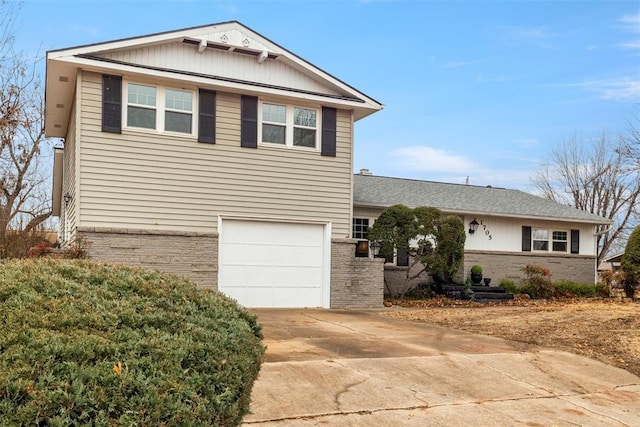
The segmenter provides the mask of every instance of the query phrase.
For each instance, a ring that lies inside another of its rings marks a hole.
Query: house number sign
[[[480,222],[480,226],[482,227],[482,230],[489,240],[492,240],[492,235],[486,224],[484,224],[482,219],[478,222]]]

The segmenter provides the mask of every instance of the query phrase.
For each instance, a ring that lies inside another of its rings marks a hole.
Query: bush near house
[[[636,290],[640,285],[640,225],[637,225],[629,237],[625,249],[625,251],[621,259],[621,266],[624,276],[623,288],[627,297],[629,298],[633,298]]]
[[[507,279],[502,279],[499,284],[507,289],[508,292],[515,294],[527,294],[534,298],[569,297],[581,297],[585,298],[608,297],[607,285],[601,284],[597,284],[581,283],[568,280],[564,280],[555,282],[544,282],[541,278],[536,278],[533,282],[525,280],[522,284],[518,285],[513,280]],[[544,297],[538,290],[544,286]]]
[[[587,298],[604,297],[608,297],[609,295],[604,284],[592,284],[575,282],[567,280],[552,283],[556,294],[556,296],[565,297],[583,297]]]
[[[186,280],[153,271],[103,265],[84,260],[38,259],[8,261],[0,264],[0,383],[0,425],[237,425],[248,411],[251,390],[258,373],[264,352],[261,328],[255,316],[221,294],[200,290]]]

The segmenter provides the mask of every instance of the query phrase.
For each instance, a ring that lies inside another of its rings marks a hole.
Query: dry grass
[[[610,299],[531,300],[521,299],[506,303],[492,304],[483,304],[448,300],[443,298],[415,301],[389,301],[386,305],[394,307],[400,305],[399,310],[384,312],[384,315],[403,318],[543,346],[575,353],[599,360],[605,363],[619,367],[640,376],[640,303]]]

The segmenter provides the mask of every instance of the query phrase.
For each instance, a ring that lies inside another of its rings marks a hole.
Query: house
[[[617,272],[621,270],[621,263],[622,257],[625,253],[618,253],[604,259],[598,267],[598,273],[602,273],[606,271],[609,271],[613,273]]]
[[[409,207],[426,206],[438,208],[445,214],[460,215],[467,229],[463,270],[458,278],[463,281],[473,264],[480,264],[483,268],[483,275],[492,279],[494,285],[502,279],[509,279],[517,282],[523,278],[522,268],[528,263],[548,267],[552,274],[552,280],[570,280],[592,284],[596,279],[597,232],[611,223],[608,219],[520,191],[501,188],[475,186],[375,176],[365,169],[354,176],[354,190],[353,237],[357,239],[367,239],[366,230],[387,207],[397,204],[403,204]],[[395,258],[385,264],[385,278],[387,285],[393,288],[403,281],[409,263],[406,254],[396,254]],[[424,275],[414,282],[429,280]]]
[[[64,146],[54,156],[53,211],[58,217],[62,243],[84,242],[92,259],[153,268],[190,277],[201,286],[218,290],[251,307],[323,307],[380,306],[382,302],[382,261],[355,257],[355,240],[351,239],[354,123],[384,108],[380,103],[240,23],[233,21],[47,52],[45,122],[46,136],[64,139]]]

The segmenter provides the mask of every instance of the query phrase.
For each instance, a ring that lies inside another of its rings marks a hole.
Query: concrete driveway
[[[640,426],[640,378],[620,369],[580,356],[425,324],[383,317],[376,310],[254,309],[263,325],[267,355],[252,394],[251,413],[244,418],[245,426],[414,426],[512,426],[516,425],[537,426]]]

